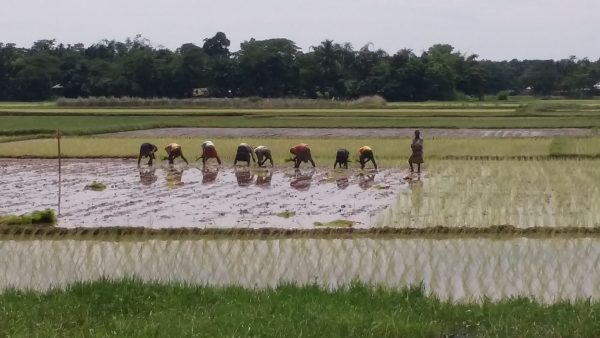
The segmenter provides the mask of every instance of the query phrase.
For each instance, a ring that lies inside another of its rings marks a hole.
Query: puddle
[[[141,226],[157,228],[180,227],[244,227],[313,228],[315,222],[328,222],[340,219],[354,221],[356,227],[368,227],[374,225],[381,213],[395,198],[399,190],[408,187],[402,180],[406,173],[399,170],[362,171],[356,170],[338,171],[308,168],[297,171],[291,168],[260,169],[234,168],[208,168],[204,171],[192,166],[137,168],[133,160],[64,160],[62,167],[62,191],[60,227]],[[57,160],[0,160],[0,186],[3,192],[0,196],[0,214],[19,214],[45,208],[57,209],[58,184]],[[84,190],[85,186],[94,181],[107,185],[104,191]],[[285,218],[275,215],[287,211],[296,213],[294,217]]]
[[[426,291],[446,300],[463,301],[477,301],[486,297],[492,300],[522,296],[531,297],[548,304],[563,300],[600,299],[600,265],[596,263],[600,253],[600,238],[515,239],[506,240],[488,239],[385,239],[355,238],[351,239],[284,239],[262,240],[229,240],[207,239],[174,241],[156,240],[111,242],[106,241],[50,240],[0,240],[0,291],[8,288],[46,290],[51,287],[63,287],[76,281],[90,281],[102,278],[115,279],[135,277],[145,281],[174,282],[215,286],[236,285],[252,288],[273,287],[283,283],[316,284],[330,288],[347,285],[355,280],[390,287],[400,287],[422,283]]]

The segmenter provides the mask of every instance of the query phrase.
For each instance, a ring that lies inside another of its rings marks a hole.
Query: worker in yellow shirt
[[[359,147],[358,153],[359,151],[359,162],[361,165],[361,169],[364,169],[365,165],[370,160],[373,164],[375,169],[377,169],[377,166],[372,148],[368,146],[364,146],[360,148]]]
[[[169,164],[173,164],[175,158],[180,157],[187,163],[185,164],[189,164],[187,160],[184,156],[182,152],[181,146],[176,143],[170,143],[165,149],[166,153],[167,152]]]

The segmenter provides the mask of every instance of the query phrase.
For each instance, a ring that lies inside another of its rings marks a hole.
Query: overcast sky
[[[45,38],[54,38],[63,43],[82,42],[89,45],[105,38],[121,40],[140,34],[155,43],[173,49],[187,42],[202,44],[202,40],[219,31],[224,31],[232,42],[231,50],[238,50],[240,42],[251,38],[262,39],[279,37],[290,38],[306,51],[309,46],[318,45],[323,39],[332,39],[337,42],[350,42],[356,49],[370,42],[391,54],[402,48],[409,48],[419,53],[435,43],[447,43],[466,53],[475,53],[486,59],[560,59],[574,55],[595,60],[600,58],[600,0],[322,0],[40,0],[1,0],[2,10],[0,17],[0,42],[13,42],[20,46],[30,46],[33,41]]]

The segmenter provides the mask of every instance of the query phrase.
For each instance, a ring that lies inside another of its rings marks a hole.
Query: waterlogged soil
[[[462,301],[500,300],[509,297],[529,297],[548,303],[566,300],[600,300],[600,238],[507,239],[411,239],[403,238],[377,239],[363,238],[341,239],[273,239],[266,240],[229,240],[225,239],[112,241],[76,240],[0,240],[0,291],[12,288],[27,290],[46,290],[53,287],[64,287],[75,282],[109,279],[135,278],[140,280],[216,286],[236,285],[251,288],[266,288],[288,283],[303,285],[317,285],[334,289],[357,281],[394,288],[422,284],[425,292],[445,300]]]
[[[134,160],[62,160],[61,211],[58,226],[67,227],[140,226],[154,228],[182,227],[223,228],[235,227],[252,228],[274,227],[279,228],[315,228],[315,222],[324,223],[340,220],[352,221],[352,227],[369,227],[375,225],[385,209],[394,201],[399,191],[409,187],[404,178],[406,173],[399,170],[362,171],[358,170],[334,170],[307,168],[296,170],[289,168],[260,169],[254,168],[210,167],[203,171],[199,167],[180,165],[137,168]],[[2,193],[0,197],[0,214],[20,214],[47,208],[58,209],[58,160],[37,160],[0,160],[0,173]],[[106,189],[99,191],[85,188],[95,181],[105,185]]]
[[[103,134],[99,136],[118,137],[402,137],[409,138],[414,135],[414,128],[160,128],[156,129],[140,130]],[[579,128],[551,128],[529,129],[453,129],[431,128],[420,128],[422,134],[430,138],[435,137],[481,138],[538,137],[579,136],[591,136],[591,129]]]

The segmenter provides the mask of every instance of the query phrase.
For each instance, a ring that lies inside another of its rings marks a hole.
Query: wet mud
[[[354,227],[361,228],[373,226],[382,213],[395,199],[400,189],[409,189],[404,177],[408,174],[397,169],[372,171],[303,168],[298,170],[286,167],[263,169],[240,167],[209,167],[204,170],[193,166],[159,166],[138,168],[133,160],[63,160],[62,171],[61,213],[58,226],[71,227],[137,226],[155,228],[189,227],[210,228],[315,228],[315,222],[325,223],[337,220],[348,220],[354,222]],[[58,171],[57,160],[0,160],[1,193],[0,198],[0,214],[20,214],[46,208],[58,209]],[[106,184],[106,189],[100,192],[84,188],[94,181]],[[284,218],[279,215],[294,211],[294,217]]]

